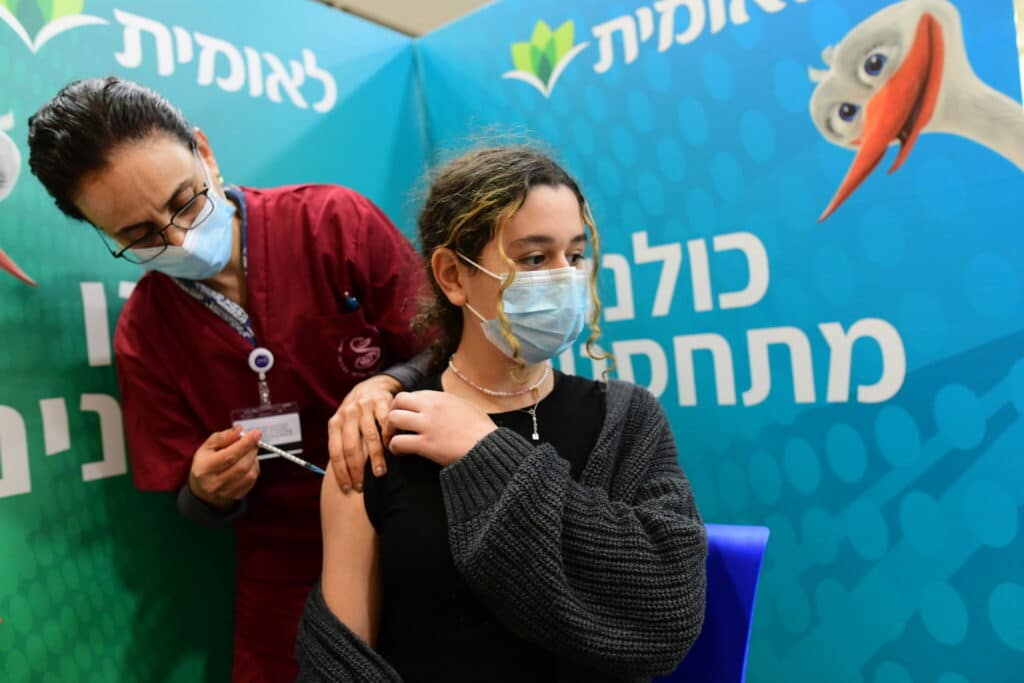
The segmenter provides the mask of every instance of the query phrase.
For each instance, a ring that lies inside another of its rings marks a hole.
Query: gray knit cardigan
[[[646,389],[613,379],[608,384],[605,422],[578,483],[570,477],[570,465],[547,444],[536,446],[511,430],[500,428],[481,440],[468,454],[442,471],[440,478],[449,526],[449,542],[456,567],[466,582],[503,624],[518,635],[593,674],[591,680],[642,680],[671,671],[687,652],[702,628],[705,604],[706,534],[687,479],[679,466],[675,443],[662,407]],[[299,681],[401,681],[399,674],[328,611],[318,584],[309,596],[297,637]]]

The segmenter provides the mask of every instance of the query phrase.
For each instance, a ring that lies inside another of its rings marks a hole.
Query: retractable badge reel
[[[248,365],[258,378],[259,407],[235,410],[231,414],[233,424],[242,426],[245,431],[260,429],[262,433],[261,441],[294,455],[301,454],[303,450],[298,403],[292,402],[272,405],[267,375],[274,366],[275,361],[273,353],[268,348],[258,347],[251,351],[248,357]],[[260,460],[277,456],[261,447],[259,453]]]
[[[274,358],[273,354],[270,350],[263,347],[258,347],[251,352],[248,358],[248,363],[250,367],[258,376],[258,388],[260,403],[261,406],[270,406],[270,395],[269,386],[266,380],[266,373],[270,371],[274,364]]]

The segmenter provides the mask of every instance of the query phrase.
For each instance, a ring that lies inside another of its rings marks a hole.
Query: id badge
[[[251,408],[233,410],[230,415],[233,425],[241,425],[245,432],[255,429],[261,430],[261,440],[295,455],[300,455],[303,451],[298,405],[295,401]],[[261,448],[258,453],[258,458],[262,460],[281,457]]]

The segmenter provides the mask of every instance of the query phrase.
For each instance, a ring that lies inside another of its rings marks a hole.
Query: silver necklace
[[[532,407],[524,411],[530,415],[533,429],[531,437],[535,442],[540,440],[536,412],[540,402],[539,393],[539,388],[546,380],[551,371],[551,367],[548,363],[541,378],[533,385],[527,388],[513,392],[507,392],[492,390],[477,384],[460,372],[454,363],[454,355],[449,359],[448,366],[457,377],[471,387],[489,396],[496,397],[514,397],[524,395],[528,393],[533,393],[536,400]]]
[[[531,436],[532,440],[536,442],[540,440],[536,413],[540,400],[539,398],[532,408],[525,411],[529,414],[532,420],[533,431]]]

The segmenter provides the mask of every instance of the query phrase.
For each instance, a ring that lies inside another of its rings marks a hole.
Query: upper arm
[[[380,609],[380,587],[379,550],[376,533],[366,513],[363,496],[355,492],[343,494],[333,473],[327,472],[321,490],[321,518],[323,537],[323,571],[321,581],[323,596],[332,613],[354,633],[373,647],[376,640]]]
[[[169,491],[178,489],[187,478],[194,453],[206,438],[201,421],[165,374],[166,370],[156,359],[158,353],[145,353],[145,343],[141,336],[123,328],[119,321],[114,348],[127,450],[131,463],[134,482],[140,490]]]

